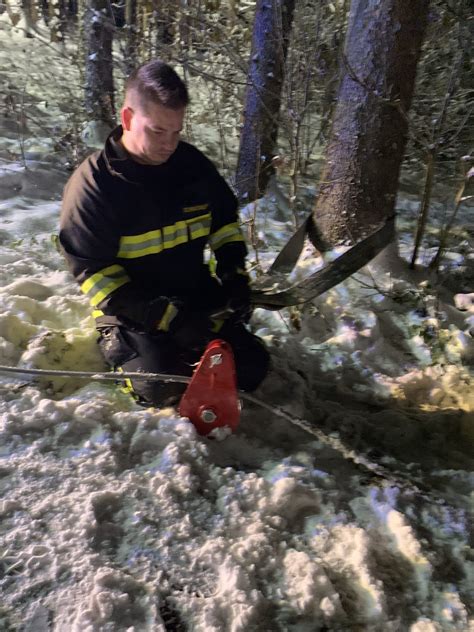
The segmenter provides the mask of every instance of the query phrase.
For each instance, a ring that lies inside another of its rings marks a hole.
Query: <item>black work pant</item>
[[[207,340],[193,348],[186,348],[180,345],[173,335],[166,333],[148,334],[135,331],[122,326],[114,326],[100,329],[99,345],[106,362],[115,369],[120,369],[126,372],[152,372],[191,376],[207,344]],[[238,388],[247,391],[255,390],[267,373],[269,366],[269,355],[263,343],[259,338],[248,331],[243,324],[226,324],[216,336],[209,335],[209,340],[213,338],[223,339],[231,345],[235,360]],[[130,384],[134,396],[139,402],[159,407],[177,403],[186,388],[186,384],[135,379]]]

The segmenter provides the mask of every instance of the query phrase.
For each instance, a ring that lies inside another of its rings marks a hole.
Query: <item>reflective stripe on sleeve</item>
[[[136,258],[152,254],[157,254],[163,250],[163,240],[161,230],[158,229],[141,234],[121,237],[120,241],[119,250],[117,256],[121,258]]]
[[[124,236],[121,237],[117,257],[128,259],[138,258],[153,254],[158,254],[166,249],[170,249],[185,243],[190,239],[192,240],[209,235],[211,220],[211,215],[210,213],[194,218],[179,221],[174,224],[158,229],[141,234]]]
[[[222,227],[214,233],[210,235],[209,243],[213,251],[215,251],[219,248],[228,243],[235,242],[244,242],[244,238],[241,231],[238,223],[234,222],[226,225]]]
[[[111,293],[126,283],[131,282],[124,268],[118,264],[114,264],[103,269],[95,273],[82,283],[81,288],[84,294],[89,295],[90,303],[94,308],[103,300],[108,297]]]

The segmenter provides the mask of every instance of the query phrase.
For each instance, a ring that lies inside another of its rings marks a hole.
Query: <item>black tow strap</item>
[[[308,224],[311,220],[311,213],[302,223],[294,234],[290,238],[275,259],[268,271],[267,274],[283,273],[288,275],[294,269],[303,249],[308,231]]]
[[[273,263],[266,275],[258,279],[258,287],[253,287],[251,300],[254,306],[274,310],[306,303],[343,281],[363,267],[391,242],[395,235],[395,215],[389,217],[383,225],[370,235],[359,242],[339,257],[305,279],[280,290],[276,280],[280,273],[289,274],[294,268],[303,249],[311,216],[311,214],[290,238]]]

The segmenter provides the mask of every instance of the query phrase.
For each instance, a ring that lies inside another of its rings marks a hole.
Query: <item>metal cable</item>
[[[275,407],[250,394],[241,391],[237,394],[242,399],[253,403],[284,419],[293,425],[298,427],[338,453],[346,460],[351,461],[357,468],[365,471],[391,485],[415,493],[431,503],[445,505],[446,501],[436,496],[424,482],[417,478],[409,477],[399,472],[392,472],[385,467],[368,459],[364,456],[347,447],[336,434],[328,434],[304,420],[294,416],[290,413],[280,408]],[[190,383],[192,377],[159,373],[131,372],[96,372],[43,369],[30,369],[0,365],[0,373],[21,374],[41,376],[62,377],[102,381],[123,381],[127,379],[144,379],[152,381],[176,382],[186,384]]]

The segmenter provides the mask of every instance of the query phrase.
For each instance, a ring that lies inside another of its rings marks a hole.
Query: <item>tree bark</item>
[[[156,46],[157,56],[166,61],[169,61],[169,56],[170,48],[173,43],[174,38],[176,11],[176,2],[168,2],[164,0],[154,0],[153,6],[154,8],[154,13],[156,40]]]
[[[136,0],[126,0],[125,5],[125,19],[126,39],[124,59],[128,76],[138,65],[138,56],[137,35],[138,31],[137,26],[137,11]]]
[[[372,232],[393,214],[398,184],[399,172],[406,144],[407,130],[407,115],[411,102],[423,36],[427,20],[428,0],[352,0],[345,46],[343,68],[336,109],[321,182],[320,191],[313,214],[313,227],[310,236],[317,249],[326,250],[340,243],[353,244]]]
[[[89,121],[101,121],[112,127],[116,124],[115,117],[113,70],[112,50],[113,26],[109,10],[108,0],[89,0],[84,16],[85,21],[84,28],[86,44],[85,49],[86,53],[85,72],[85,107],[87,115]]]
[[[21,4],[25,21],[25,37],[34,37],[33,32],[36,28],[38,17],[38,8],[35,0],[21,0]]]
[[[49,26],[50,20],[49,5],[49,1],[47,0],[40,0],[41,14],[46,25]]]
[[[294,0],[258,0],[256,10],[253,32],[252,47],[249,67],[243,126],[240,139],[240,145],[236,177],[236,188],[240,202],[248,202],[256,199],[264,193],[270,177],[273,172],[272,159],[277,136],[282,84],[284,77],[284,68],[294,11]]]

